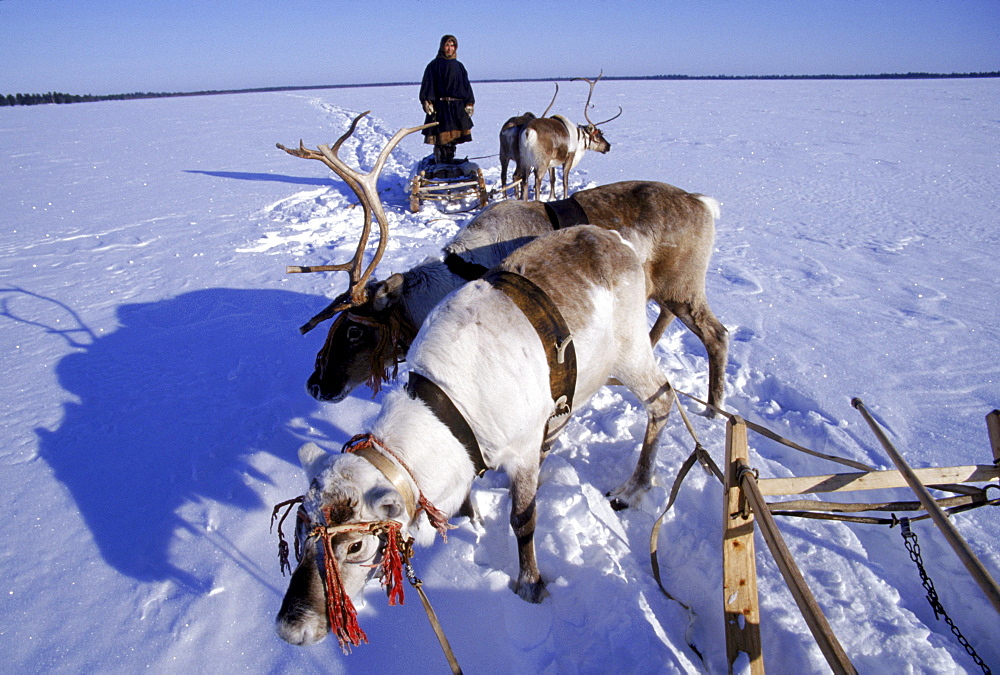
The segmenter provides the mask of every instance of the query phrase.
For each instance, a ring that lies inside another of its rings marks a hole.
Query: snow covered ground
[[[317,264],[350,257],[360,217],[353,194],[319,163],[291,158],[273,145],[332,143],[358,111],[374,110],[342,154],[366,170],[393,131],[423,121],[411,86],[5,108],[0,111],[0,439],[4,517],[0,523],[0,652],[8,669],[32,672],[384,672],[400,665],[416,672],[444,672],[446,665],[414,593],[404,607],[390,607],[374,587],[359,618],[372,643],[343,657],[333,639],[309,648],[290,647],[274,635],[272,622],[285,589],[268,523],[272,505],[305,490],[294,452],[305,439],[335,450],[379,409],[365,388],[337,406],[318,404],[303,389],[324,330],[301,337],[296,329],[346,285],[342,275],[284,275],[285,264]],[[629,179],[660,180],[714,196],[723,204],[707,289],[713,309],[731,332],[727,407],[806,446],[885,468],[892,466],[849,399],[862,397],[914,467],[990,463],[984,415],[1000,406],[1000,228],[1000,80],[600,83],[595,94],[596,115],[626,111],[606,128],[611,153],[587,156],[572,178],[575,188]],[[462,519],[447,543],[419,550],[414,562],[466,672],[725,672],[720,549],[722,489],[700,470],[692,471],[660,536],[660,560],[667,588],[695,613],[663,597],[650,576],[647,537],[691,441],[675,412],[661,443],[657,487],[641,510],[614,513],[601,495],[630,474],[642,435],[643,410],[618,388],[605,388],[576,416],[543,467],[537,542],[551,597],[532,607],[508,590],[517,566],[505,476],[489,473],[473,492],[486,526],[480,530]],[[833,628],[861,673],[979,671],[931,609],[897,528],[785,520],[778,523]],[[394,153],[381,182],[393,232],[380,277],[433,255],[469,216],[405,209],[408,170],[427,149],[411,136]],[[913,525],[942,603],[987,664],[1000,668],[1000,619],[932,525]],[[763,644],[768,670],[778,673],[818,672],[827,667],[762,541],[758,539]],[[461,148],[473,157],[496,155],[498,126],[509,116],[547,106],[552,87],[545,82],[478,85],[475,141]],[[701,343],[676,322],[656,349],[661,365],[679,389],[704,394],[707,366]],[[842,470],[751,434],[752,462],[764,477],[817,474]],[[1000,578],[1000,513],[982,509],[953,519],[994,578]],[[586,86],[564,84],[554,111],[580,120]],[[724,423],[695,416],[699,437],[721,463]],[[910,499],[905,491],[883,491],[857,500]],[[497,159],[480,159],[491,185],[499,179]]]

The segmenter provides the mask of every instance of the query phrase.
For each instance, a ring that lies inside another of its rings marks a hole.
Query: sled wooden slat
[[[429,191],[439,191],[445,189],[452,189],[469,188],[474,187],[478,189],[478,181],[472,181],[460,183],[444,181],[436,181],[428,179],[425,185],[419,188],[420,192]]]
[[[421,201],[454,201],[454,196],[450,195],[446,195],[431,193],[422,193],[420,197]]]
[[[726,446],[723,539],[723,601],[728,672],[733,672],[733,666],[741,653],[747,654],[750,662],[750,672],[755,675],[765,673],[760,635],[760,618],[754,543],[754,515],[746,509],[740,486],[737,466],[748,459],[747,428],[739,417],[734,417],[727,425]]]
[[[909,487],[904,477],[898,469],[868,472],[860,472],[784,478],[762,479],[758,481],[760,492],[766,496],[853,491]],[[1000,467],[987,465],[970,465],[955,467],[936,467],[912,470],[923,484],[932,486],[937,484],[971,482],[986,482],[1000,478]]]

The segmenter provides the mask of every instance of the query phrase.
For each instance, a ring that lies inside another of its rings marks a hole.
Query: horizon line
[[[692,81],[791,80],[862,80],[885,79],[933,79],[1000,78],[1000,70],[962,73],[941,73],[919,72],[839,75],[835,74],[801,75],[694,75],[672,74],[625,76],[603,76],[605,81]],[[238,94],[243,93],[260,93],[325,89],[412,86],[420,85],[418,81],[312,85],[295,85],[226,89],[201,90],[181,92],[133,92],[101,95],[85,94],[70,94],[63,92],[0,94],[0,100],[12,97],[50,97],[58,96],[74,100],[51,101],[37,100],[35,104],[85,102],[105,100]],[[473,83],[499,83],[572,81],[571,77],[541,77],[537,78],[495,78],[473,79]]]

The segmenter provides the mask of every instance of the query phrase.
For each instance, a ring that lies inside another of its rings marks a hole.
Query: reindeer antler
[[[603,76],[603,71],[602,69],[599,75],[594,81],[587,78],[580,77],[571,79],[571,81],[580,80],[587,82],[589,84],[590,88],[587,101],[584,108],[584,115],[586,120],[590,125],[595,127],[613,120],[620,116],[624,112],[620,105],[619,108],[619,113],[614,116],[613,117],[598,123],[593,123],[590,119],[588,113],[591,99],[595,85]]]
[[[557,82],[554,82],[555,86],[555,92],[551,101],[549,105],[545,110],[540,117],[545,118],[553,105],[556,99],[558,93],[559,87]]]
[[[289,266],[286,273],[296,273],[326,271],[349,271],[350,283],[348,290],[339,296],[325,309],[300,328],[303,334],[343,310],[362,303],[366,300],[365,286],[384,253],[388,240],[388,223],[377,190],[377,180],[391,152],[405,136],[437,124],[436,122],[415,127],[399,129],[380,152],[373,168],[367,174],[353,169],[337,156],[341,146],[354,132],[360,120],[372,111],[365,111],[355,118],[346,132],[331,147],[320,144],[316,150],[306,148],[301,140],[298,149],[290,149],[278,142],[275,146],[293,156],[321,161],[345,181],[358,197],[363,209],[364,222],[359,243],[353,258],[347,263],[309,267]],[[362,272],[364,251],[370,236],[373,214],[379,225],[380,237],[374,257]]]

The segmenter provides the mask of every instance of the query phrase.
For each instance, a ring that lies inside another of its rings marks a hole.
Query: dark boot
[[[455,145],[449,144],[450,145],[441,146],[441,150],[442,158],[441,162],[447,164],[454,164],[455,151],[456,151]]]

